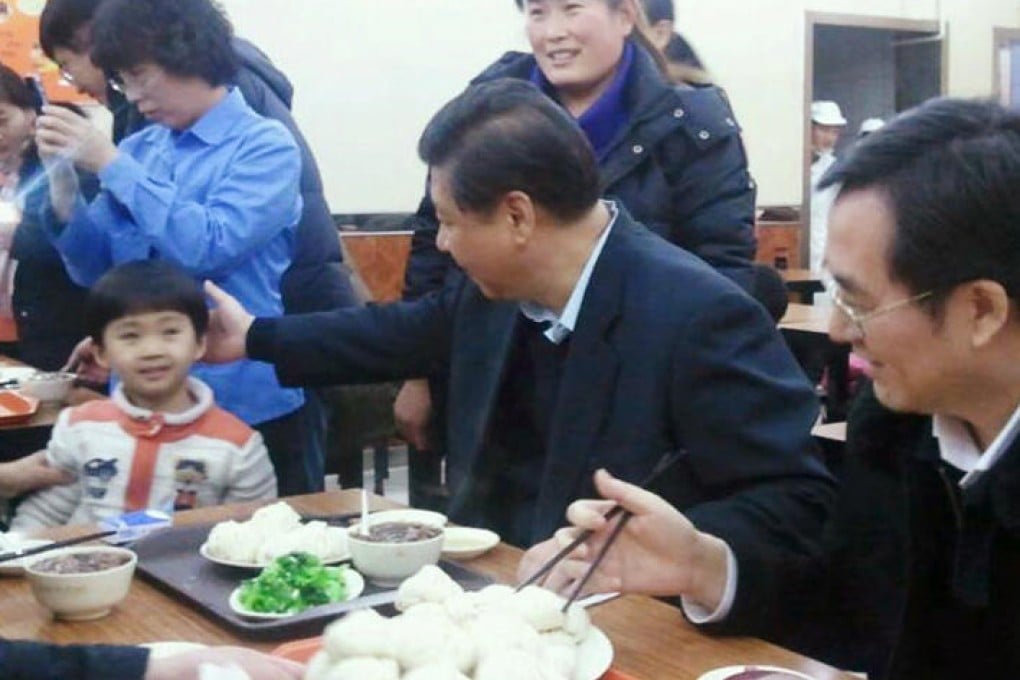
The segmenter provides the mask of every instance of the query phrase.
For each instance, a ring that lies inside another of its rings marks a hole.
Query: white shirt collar
[[[196,378],[188,376],[188,390],[196,403],[186,410],[178,413],[161,413],[163,422],[172,425],[184,425],[195,421],[213,406],[213,394],[211,388]],[[144,421],[152,418],[156,415],[153,411],[136,406],[129,401],[123,391],[123,383],[118,383],[111,397],[115,404],[131,418]]]
[[[933,435],[937,437],[941,459],[966,473],[959,483],[961,487],[966,488],[972,484],[998,461],[1010,447],[1020,431],[1020,405],[1018,405],[1005,426],[985,451],[981,452],[978,448],[967,425],[960,419],[949,416],[935,414],[932,418]]]
[[[521,313],[530,320],[537,323],[551,322],[550,327],[543,332],[546,337],[553,344],[559,344],[574,331],[584,297],[594,269],[619,212],[615,203],[611,201],[603,201],[610,214],[610,219],[593,248],[577,280],[570,296],[561,314],[557,315],[552,309],[527,301],[520,303]]]

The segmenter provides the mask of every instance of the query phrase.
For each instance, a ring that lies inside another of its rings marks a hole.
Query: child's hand
[[[247,333],[255,318],[234,298],[210,281],[204,283],[205,292],[215,305],[210,315],[210,320],[206,338],[206,349],[203,360],[212,363],[224,363],[241,359],[246,356],[246,343]]]
[[[86,337],[76,345],[64,366],[60,370],[64,372],[75,373],[79,379],[97,385],[105,385],[109,380],[110,374],[109,370],[97,361],[94,343],[90,337]]]

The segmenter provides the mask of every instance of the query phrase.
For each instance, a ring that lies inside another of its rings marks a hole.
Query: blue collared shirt
[[[545,337],[551,342],[558,345],[574,331],[584,297],[594,269],[618,214],[618,209],[615,203],[607,200],[605,204],[610,213],[610,219],[595,244],[577,280],[565,306],[560,314],[548,308],[532,302],[523,302],[519,305],[521,313],[530,320],[539,323],[548,322],[552,325],[544,331]]]
[[[116,263],[160,257],[178,264],[199,280],[212,279],[256,316],[276,317],[284,313],[278,284],[292,257],[294,233],[302,208],[299,187],[301,159],[292,135],[278,122],[260,117],[249,108],[239,90],[234,89],[185,131],[154,124],[121,141],[116,158],[99,173],[102,192],[89,204],[80,195],[71,220],[65,227],[56,223],[51,212],[45,222],[71,276],[79,285],[90,286]],[[281,388],[271,365],[260,362],[242,361],[224,365],[196,365],[193,373],[213,388],[218,404],[252,425],[290,413],[303,404],[301,390]]]

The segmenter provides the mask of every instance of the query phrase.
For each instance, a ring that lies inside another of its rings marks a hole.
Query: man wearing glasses
[[[758,634],[840,666],[867,671],[870,678],[1020,678],[1020,428],[1020,114],[991,103],[940,99],[905,114],[865,140],[823,180],[840,191],[832,209],[826,255],[836,307],[829,333],[871,363],[872,385],[864,389],[850,414],[845,465],[838,507],[826,530],[826,551],[809,560],[780,547],[727,569],[720,556],[692,560],[690,546],[712,545],[678,512],[657,497],[600,473],[596,479],[599,492],[635,513],[590,588],[676,595],[713,610],[728,591],[733,603],[712,627],[722,632]],[[579,501],[567,513],[576,526],[598,530],[586,553],[562,566],[548,581],[554,588],[575,577],[607,538],[603,501]],[[555,540],[532,550],[521,569],[526,572],[558,546]],[[567,540],[577,528],[557,534]]]

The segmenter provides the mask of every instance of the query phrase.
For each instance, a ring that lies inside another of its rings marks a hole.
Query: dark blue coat
[[[642,480],[666,451],[684,449],[690,453],[656,489],[703,528],[728,540],[739,557],[752,544],[777,541],[795,549],[809,547],[819,533],[833,494],[832,481],[814,455],[809,431],[819,409],[813,393],[766,312],[737,287],[696,258],[649,233],[622,210],[595,267],[566,356],[556,406],[552,413],[531,539],[545,538],[562,524],[568,503],[593,493],[592,472],[602,465],[628,481]],[[414,302],[277,319],[258,319],[248,336],[250,358],[275,363],[278,379],[287,384],[371,382],[424,376],[448,357],[450,364],[447,430],[447,471],[452,494],[450,517],[464,524],[485,524],[486,510],[500,503],[500,492],[478,477],[479,461],[486,457],[487,434],[504,375],[516,369],[506,365],[520,312],[517,303],[488,301],[474,283],[465,279]]]
[[[756,189],[747,168],[747,159],[734,115],[721,89],[713,86],[674,86],[666,81],[647,52],[636,45],[635,58],[624,92],[630,119],[600,161],[605,195],[621,200],[636,220],[664,238],[697,255],[750,291],[756,245],[753,228]],[[413,299],[441,285],[453,261],[434,247],[438,226],[430,199],[426,196],[407,226],[415,231],[412,254],[406,277],[406,297]],[[536,63],[532,54],[510,52],[475,78],[474,83],[506,77],[528,80]]]
[[[297,226],[292,263],[281,279],[280,287],[286,313],[300,313],[325,310],[340,306],[356,304],[356,298],[345,270],[341,266],[342,258],[337,230],[324,197],[322,181],[314,155],[296,124],[290,111],[293,89],[287,77],[275,67],[257,47],[242,39],[234,39],[234,48],[242,65],[233,83],[241,90],[247,103],[260,115],[279,121],[287,127],[298,145],[302,157],[301,194],[303,201],[302,216]],[[149,124],[118,92],[108,90],[108,103],[114,114],[114,142],[118,141]]]
[[[870,385],[863,389],[849,416],[846,453],[840,493],[819,554],[809,558],[782,550],[758,555],[740,565],[736,601],[726,622],[714,627],[721,631],[762,636],[843,668],[864,670],[875,680],[955,680],[960,678],[1013,679],[1020,675],[1020,442],[1010,444],[1006,454],[976,483],[962,491],[949,466],[941,461],[930,417],[894,413],[880,405]]]
[[[104,680],[111,678],[122,680],[140,680],[144,677],[149,657],[149,650],[138,646],[82,645],[64,645],[22,640],[0,640],[0,666],[3,670],[3,677],[9,680]]]

